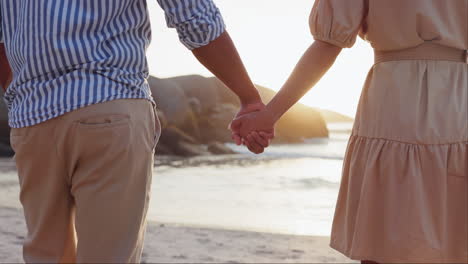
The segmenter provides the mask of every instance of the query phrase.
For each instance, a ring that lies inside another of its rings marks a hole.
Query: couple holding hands
[[[262,153],[274,136],[274,123],[309,90],[315,85],[333,64],[342,49],[352,47],[358,35],[372,45],[376,59],[365,82],[343,165],[343,174],[331,235],[331,246],[352,259],[373,263],[468,263],[468,67],[467,61],[468,39],[468,0],[411,0],[315,0],[310,17],[310,30],[315,40],[305,52],[285,84],[273,99],[265,106],[248,75],[226,30],[219,10],[211,0],[157,0],[165,12],[168,26],[177,29],[181,42],[191,50],[197,59],[239,97],[242,107],[230,126],[235,143],[246,145],[253,153]],[[144,0],[60,0],[52,1],[0,0],[0,84],[4,87],[11,129],[11,144],[14,150],[21,190],[20,197],[23,206],[28,232],[23,248],[24,262],[85,262],[106,263],[139,262],[142,252],[153,167],[154,149],[161,131],[147,81],[148,71],[145,53],[151,38],[148,9]]]

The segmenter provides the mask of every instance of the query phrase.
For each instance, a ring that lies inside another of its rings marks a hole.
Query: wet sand
[[[149,222],[142,261],[149,263],[294,263],[348,263],[352,261],[328,247],[329,238],[317,236],[302,236],[228,230],[179,225],[164,223]],[[15,263],[22,262],[21,244],[26,235],[26,230],[22,212],[18,198],[19,189],[14,164],[11,159],[0,159],[0,263]]]
[[[328,247],[328,237],[278,235],[263,233],[223,230],[150,223],[147,232],[142,262],[153,263],[275,263],[343,263],[351,262]],[[0,263],[17,263],[22,262],[21,244],[25,236],[25,226],[21,210],[7,207],[0,207]]]

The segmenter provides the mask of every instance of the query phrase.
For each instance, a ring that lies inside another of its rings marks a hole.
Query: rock
[[[216,78],[207,78],[196,75],[189,75],[163,79],[151,77],[148,80],[154,98],[157,104],[157,114],[160,120],[163,133],[155,152],[159,154],[188,156],[193,155],[204,155],[211,152],[201,145],[215,141],[223,143],[232,141],[228,125],[239,109],[239,99],[223,83]],[[300,142],[307,138],[320,137],[328,137],[328,132],[324,119],[317,110],[298,103],[278,121],[277,125],[275,142],[287,143]],[[9,131],[7,110],[3,102],[0,102],[0,145],[0,155],[8,155],[13,152],[9,148]],[[264,102],[268,102],[276,92],[261,86],[257,86]],[[212,146],[213,153],[226,151]],[[326,111],[325,118],[330,116]],[[0,91],[0,97],[4,93]]]
[[[175,150],[175,154],[181,156],[189,157],[194,156],[207,155],[211,154],[209,153],[205,146],[199,144],[195,144],[187,142],[181,141],[183,142],[179,142],[177,147]]]
[[[199,143],[193,137],[185,133],[185,132],[174,126],[170,126],[162,130],[161,136],[160,138],[160,142],[167,144],[169,144],[173,142],[180,142],[182,141],[194,144],[195,144]]]
[[[3,157],[10,157],[14,155],[14,152],[10,146],[10,145],[11,144],[2,142],[1,144],[0,142],[0,156]]]
[[[155,150],[155,154],[158,155],[176,155],[176,153],[169,147],[163,143],[162,142],[158,142],[158,143]]]
[[[200,99],[194,98],[196,97],[191,97],[188,102],[194,114],[199,115],[202,113],[202,105],[199,100]]]
[[[157,108],[156,110],[156,114],[160,122],[161,128],[162,129],[166,128],[169,124],[168,125],[168,121],[165,114],[161,110]]]
[[[231,142],[230,131],[226,128],[239,109],[239,99],[225,85],[216,78],[207,78],[195,75],[188,75],[164,79],[150,78],[149,82],[155,98],[161,111],[166,115],[168,122],[191,136],[195,139],[205,144],[212,141]],[[319,111],[301,104],[296,104],[277,122],[275,143],[290,143],[302,142],[305,138],[328,137],[328,132],[325,121]],[[268,102],[276,93],[272,90],[256,85],[264,102]]]
[[[169,126],[163,130],[157,147],[156,148],[156,153],[160,154],[173,155],[183,156],[187,157],[201,155],[205,155],[209,154],[205,146],[204,146],[194,138],[178,128],[173,126]]]
[[[212,78],[208,78],[198,75],[189,75],[185,76],[180,76],[167,79],[174,83],[175,83],[184,91],[185,95],[189,98],[196,98],[200,104],[200,113],[204,113],[208,111],[219,104],[221,100],[219,96],[220,88],[218,84],[214,82]]]
[[[309,138],[324,137],[328,137],[328,130],[325,122],[319,112],[303,105],[296,105],[289,110],[278,122],[276,128],[276,142],[295,143],[299,143]]]
[[[206,144],[213,141],[228,142],[232,142],[230,129],[229,131],[228,126],[238,111],[238,107],[230,104],[222,104],[215,107],[208,113],[204,115],[199,117],[199,126],[203,131],[200,136],[201,142]]]
[[[208,145],[208,151],[212,153],[213,154],[221,155],[230,154],[235,154],[237,153],[222,143],[220,142],[213,142]]]
[[[162,111],[170,124],[180,126],[187,122],[188,115],[191,111],[191,107],[189,101],[189,97],[186,96],[184,90],[176,83],[166,79],[160,79],[153,77],[148,78],[148,83],[150,84],[152,95],[156,103],[158,109]]]
[[[187,121],[183,124],[178,126],[180,129],[198,141],[201,141],[201,137],[203,133],[202,129],[199,124],[199,120],[198,120],[201,115],[197,115],[192,111],[190,111],[187,115]]]
[[[324,119],[318,110],[303,104],[298,103],[289,110],[278,122],[276,128],[276,136],[273,142],[280,143],[296,143],[303,142],[304,139],[318,137],[328,137],[328,130]],[[218,86],[218,96],[221,100],[221,104],[231,104],[238,108],[239,104],[239,101],[233,92],[226,87],[222,82],[215,78],[210,78],[210,80]],[[277,92],[259,85],[256,85],[262,98],[263,102],[268,103],[274,96]]]
[[[4,100],[0,100],[0,143],[1,143],[9,147],[10,143],[10,127],[8,123],[8,111],[6,106],[4,102]],[[0,89],[0,98],[3,99],[4,92],[3,89]],[[1,156],[11,152],[4,150],[6,151],[1,151],[0,156]],[[7,155],[5,156],[9,156],[11,155]]]
[[[321,109],[319,110],[323,118],[327,123],[340,122],[353,122],[354,120],[354,119],[348,116],[332,111]]]
[[[161,110],[165,115],[168,125],[173,125],[188,133],[196,138],[200,138],[200,132],[197,119],[197,114],[193,112],[193,109],[197,107],[197,98],[195,101],[191,96],[187,96],[183,88],[178,83],[170,79],[160,79],[155,77],[151,77],[147,80],[151,88],[152,95],[157,105],[157,109]],[[200,104],[199,100],[198,104]]]

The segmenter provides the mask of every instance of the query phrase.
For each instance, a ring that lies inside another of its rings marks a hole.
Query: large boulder
[[[222,155],[232,154],[236,154],[236,152],[231,149],[224,144],[220,142],[210,142],[212,143],[208,144],[208,151],[213,154]]]
[[[187,120],[187,113],[191,111],[188,98],[185,94],[184,90],[176,83],[170,80],[151,77],[148,80],[154,100],[156,101],[157,107],[159,109],[162,111],[169,122],[177,126],[183,125]]]
[[[149,77],[148,82],[151,89],[152,95],[157,105],[157,108],[163,112],[168,124],[179,128],[197,138],[201,137],[196,118],[199,113],[194,112],[194,108],[197,107],[194,99],[186,95],[185,91],[178,83],[168,79],[161,79],[154,77]]]
[[[154,98],[158,107],[158,115],[161,120],[163,131],[157,151],[166,154],[187,156],[208,154],[209,150],[205,145],[215,141],[224,143],[232,141],[228,125],[239,109],[239,99],[223,83],[216,78],[207,78],[196,75],[190,75],[163,79],[151,77],[148,80]],[[282,143],[302,142],[305,138],[326,137],[328,133],[325,122],[318,110],[298,103],[280,119],[277,125],[277,136],[274,142]],[[9,147],[9,132],[7,108],[1,100],[0,105],[0,144]],[[276,92],[261,86],[257,86],[265,103],[273,97]],[[0,154],[9,155],[11,151],[0,147]],[[218,152],[215,147],[210,147],[214,152]],[[0,97],[4,92],[0,91]],[[327,112],[326,117],[330,116]]]
[[[156,148],[156,153],[159,154],[173,155],[189,157],[192,156],[205,155],[210,154],[206,147],[201,144],[195,139],[191,136],[185,133],[181,130],[174,126],[170,126],[163,129],[160,139]]]
[[[354,119],[348,116],[332,111],[328,110],[320,109],[320,112],[323,118],[326,122],[327,123],[346,122],[353,122],[354,120]]]
[[[216,78],[207,78],[196,75],[189,75],[163,79],[151,77],[149,81],[156,101],[166,116],[169,122],[203,143],[207,143],[214,140],[224,142],[231,142],[231,137],[227,126],[239,109],[239,101],[235,94]],[[274,142],[288,143],[301,142],[305,139],[316,137],[328,137],[328,132],[325,122],[319,111],[301,104],[296,104],[277,122],[277,136]],[[270,101],[276,93],[268,88],[256,85],[264,102]],[[172,120],[173,116],[177,120]]]
[[[13,152],[10,147],[10,127],[8,123],[8,111],[3,99],[4,92],[3,89],[0,89],[0,156],[12,156]]]
[[[210,111],[199,117],[199,126],[202,131],[200,139],[202,143],[208,143],[214,140],[224,142],[232,142],[231,134],[228,128],[229,124],[238,111],[238,107],[231,104],[219,104]]]
[[[305,139],[319,137],[328,137],[329,133],[325,122],[319,112],[316,110],[301,104],[298,104],[290,109],[278,122],[276,129],[278,139],[284,142],[295,143],[303,142]]]
[[[175,83],[184,91],[185,95],[189,98],[196,99],[199,103],[201,113],[206,112],[215,107],[219,105],[220,99],[220,88],[217,82],[213,81],[213,78],[207,78],[202,76],[196,75],[189,75],[185,76],[180,76],[167,79]]]

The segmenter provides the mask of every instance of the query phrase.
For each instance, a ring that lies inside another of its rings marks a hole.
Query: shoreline
[[[148,224],[142,262],[151,263],[356,263],[329,247],[329,237],[313,235],[294,235],[290,233],[286,233],[230,228],[208,225],[199,225],[191,223],[184,223],[176,224],[173,220],[156,215],[156,222],[150,220]],[[23,262],[21,248],[26,232],[23,214],[18,197],[19,187],[15,164],[13,158],[0,158],[0,215],[0,263],[16,263]],[[231,177],[226,177],[216,171],[224,166],[254,165],[258,163],[265,164],[277,163],[278,156],[267,157],[257,160],[253,160],[242,154],[236,154],[231,156],[223,156],[197,157],[189,159],[179,159],[172,157],[160,157],[157,163],[159,168],[158,180],[162,188],[166,189],[182,179],[173,177],[183,175],[183,168],[192,170],[201,166],[206,173],[202,175],[203,179],[216,179],[222,183]],[[298,184],[299,191],[303,188],[308,189],[312,183],[301,181],[302,177],[289,184]],[[166,193],[165,197],[160,197],[157,201],[165,204],[174,197]],[[213,213],[213,217],[218,218],[224,214],[220,211],[214,211],[208,207],[202,207]],[[179,211],[177,206],[173,204],[162,208]],[[250,176],[247,180],[250,185],[254,179]],[[171,194],[173,195],[182,192],[183,188]],[[276,219],[276,215],[267,215],[271,219]],[[216,177],[210,178],[210,173],[216,173]],[[289,160],[287,156],[280,160]],[[187,215],[179,217],[191,217]],[[181,187],[180,183],[175,185]],[[212,188],[219,186],[215,184]],[[171,213],[171,211],[161,213]]]
[[[142,258],[142,263],[277,263],[356,263],[328,247],[329,237],[285,235],[255,232],[205,228],[152,222],[148,222],[144,251]],[[0,262],[7,263],[15,263],[22,262],[21,244],[26,232],[21,209],[6,207],[0,207]]]

